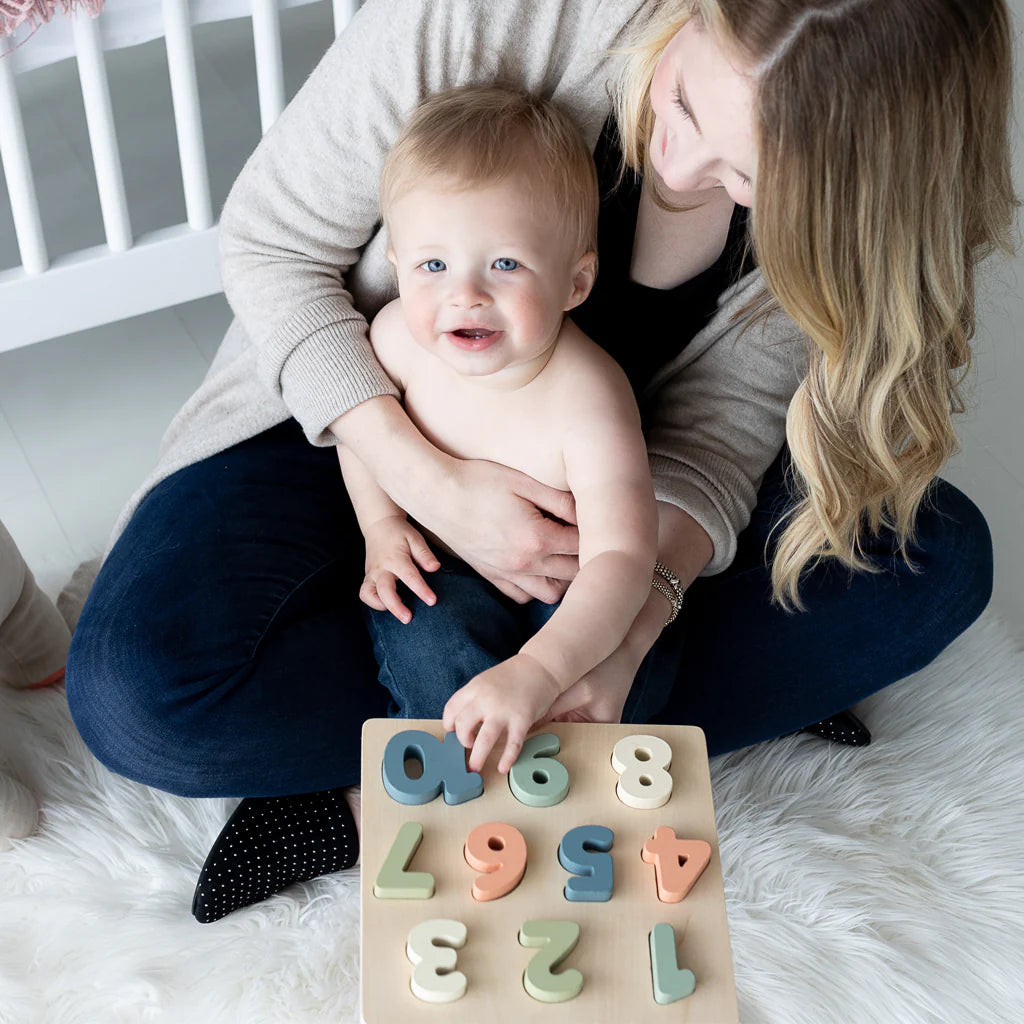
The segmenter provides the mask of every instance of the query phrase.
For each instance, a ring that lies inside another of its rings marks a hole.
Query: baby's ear
[[[591,251],[584,254],[577,262],[573,271],[572,288],[565,311],[568,311],[583,303],[590,293],[595,281],[597,269],[597,257],[595,252]]]

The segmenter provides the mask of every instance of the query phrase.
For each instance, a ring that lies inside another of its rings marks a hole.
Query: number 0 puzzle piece
[[[613,888],[613,860],[609,852],[613,846],[614,832],[607,827],[596,825],[587,825],[573,828],[563,836],[558,849],[558,860],[562,867],[577,877],[569,878],[564,888],[565,899],[574,902],[603,902],[611,899]]]
[[[536,1000],[549,1003],[565,1002],[576,997],[583,988],[583,974],[575,969],[569,969],[557,974],[552,973],[553,969],[561,964],[577,945],[580,931],[579,925],[574,922],[537,920],[525,922],[519,931],[518,942],[525,947],[541,947],[540,951],[532,957],[524,972],[523,983],[528,994]]]
[[[510,770],[508,777],[511,792],[520,803],[534,807],[550,807],[564,800],[569,790],[570,780],[568,769],[552,756],[560,752],[560,738],[554,734],[540,734],[527,739],[517,760]]]
[[[445,919],[432,919],[416,925],[409,933],[406,949],[408,959],[414,964],[410,984],[413,994],[422,1001],[434,1003],[454,1002],[465,994],[467,983],[466,975],[454,969],[457,962],[457,950],[465,945],[467,934],[466,925],[460,921]]]
[[[381,899],[431,899],[434,893],[435,881],[433,874],[422,872],[410,872],[406,870],[421,843],[423,832],[422,824],[414,822],[405,822],[399,830],[388,854],[383,862],[373,887],[374,896]]]
[[[445,802],[451,805],[466,802],[480,796],[484,790],[481,774],[467,771],[464,749],[454,732],[447,733],[442,741],[422,730],[405,730],[392,736],[385,749],[382,761],[382,778],[385,789],[394,800],[405,805],[417,805],[431,802],[443,789]],[[404,763],[410,759],[417,759],[423,767],[422,775],[416,779],[409,778]]]
[[[653,838],[646,841],[641,849],[643,862],[654,865],[658,899],[667,903],[678,903],[684,899],[705,869],[710,861],[712,851],[710,844],[702,840],[683,840],[678,838],[674,830],[667,826],[659,826],[655,831]]]
[[[666,741],[656,736],[637,734],[620,739],[613,748],[612,765],[620,777],[615,791],[621,802],[636,809],[652,809],[662,806],[670,799],[673,788],[673,779],[667,770],[672,764],[672,749]]]
[[[696,986],[695,976],[692,971],[678,968],[674,928],[668,923],[658,923],[652,930],[649,937],[653,991],[655,1001],[661,1005],[667,1005],[692,994]]]
[[[479,825],[469,833],[464,848],[464,855],[467,862],[473,869],[485,873],[474,881],[472,895],[475,900],[488,901],[502,897],[516,888],[524,876],[527,860],[527,845],[522,833],[514,827],[505,823],[494,822]]]

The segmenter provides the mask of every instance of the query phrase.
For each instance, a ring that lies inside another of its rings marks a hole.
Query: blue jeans
[[[104,563],[81,616],[67,663],[67,693],[73,717],[88,747],[111,769],[137,781],[187,796],[272,796],[345,786],[359,781],[361,722],[388,714],[389,694],[377,681],[378,668],[357,595],[363,575],[363,544],[332,450],[311,447],[292,420],[167,478],[147,495]],[[751,523],[741,536],[737,558],[726,572],[694,582],[678,621],[658,646],[673,646],[674,666],[658,682],[671,690],[655,721],[700,725],[712,755],[792,731],[841,710],[927,664],[980,614],[992,591],[992,553],[989,532],[980,511],[956,489],[938,480],[919,519],[914,573],[897,557],[890,537],[881,537],[868,551],[881,572],[853,576],[831,565],[809,572],[802,589],[809,611],[792,615],[772,606],[764,551],[769,532],[787,506],[781,459],[766,474]]]
[[[441,718],[447,699],[474,676],[513,655],[552,617],[557,607],[534,600],[521,606],[505,596],[462,561],[443,552],[436,552],[441,567],[428,577],[438,603],[429,606],[404,589],[402,597],[414,616],[407,625],[389,613],[366,608],[364,612],[379,667],[379,680],[391,694],[388,716],[406,718]],[[622,722],[649,722],[667,701],[682,652],[675,624],[664,631],[641,664],[623,709]]]

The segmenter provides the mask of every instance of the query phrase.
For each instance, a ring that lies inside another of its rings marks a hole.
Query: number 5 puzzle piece
[[[576,876],[569,879],[564,888],[564,899],[575,902],[587,902],[607,901],[611,899],[613,888],[613,860],[610,854],[614,838],[613,830],[597,825],[586,825],[573,828],[563,836],[558,849],[558,860],[562,867]]]
[[[560,803],[569,792],[570,780],[568,769],[552,756],[560,752],[560,740],[557,734],[538,734],[525,740],[519,757],[509,772],[508,778],[510,790],[518,801],[526,806],[547,807]]]
[[[382,778],[385,789],[394,800],[405,805],[417,805],[431,802],[443,789],[445,802],[451,805],[468,801],[480,796],[484,790],[481,774],[466,769],[465,750],[454,732],[447,733],[442,741],[422,730],[406,730],[393,735],[386,745],[382,761]],[[409,778],[404,763],[410,759],[417,759],[423,767],[422,775],[416,779]]]
[[[472,895],[475,900],[484,901],[498,899],[516,888],[524,876],[527,859],[527,845],[522,833],[513,826],[505,823],[496,822],[479,825],[469,833],[464,848],[464,858],[474,870],[485,873],[474,881]]]
[[[667,903],[679,903],[685,898],[709,863],[712,851],[710,844],[702,840],[683,840],[678,838],[674,830],[667,826],[659,826],[655,831],[653,838],[646,841],[642,848],[642,858],[645,863],[654,865],[658,899]]]
[[[390,850],[381,867],[373,887],[374,896],[381,899],[431,899],[434,893],[435,881],[433,874],[423,872],[410,872],[406,870],[421,843],[423,832],[422,824],[414,822],[405,822],[400,828]]]
[[[454,969],[457,962],[457,950],[465,945],[467,934],[466,924],[448,919],[432,919],[416,925],[409,933],[406,949],[408,959],[414,964],[410,984],[413,994],[422,1001],[434,1003],[454,1002],[465,994],[467,983],[466,975]]]
[[[667,1005],[692,994],[696,986],[695,976],[692,971],[678,968],[674,928],[668,923],[658,923],[652,930],[649,937],[653,991],[655,1001],[661,1005]]]
[[[673,789],[673,779],[667,770],[672,764],[672,749],[666,741],[653,735],[637,734],[620,739],[613,748],[612,765],[620,777],[616,787],[616,794],[622,803],[637,809],[652,809],[662,806],[670,799]]]
[[[523,985],[528,994],[536,1000],[549,1003],[565,1002],[578,996],[583,986],[583,975],[577,969],[569,969],[557,974],[552,973],[553,969],[561,964],[577,945],[580,931],[579,925],[573,922],[542,920],[524,922],[518,934],[518,942],[525,947],[541,947],[540,951],[532,957],[524,972]]]

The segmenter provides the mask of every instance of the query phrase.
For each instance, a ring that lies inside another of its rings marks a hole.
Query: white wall
[[[1013,259],[994,258],[979,277],[977,359],[971,410],[961,419],[959,429],[962,451],[942,474],[966,492],[983,511],[992,529],[995,552],[995,607],[1024,637],[1024,247]],[[1015,20],[1016,61],[1014,178],[1018,195],[1024,194],[1024,0],[1009,0]]]

